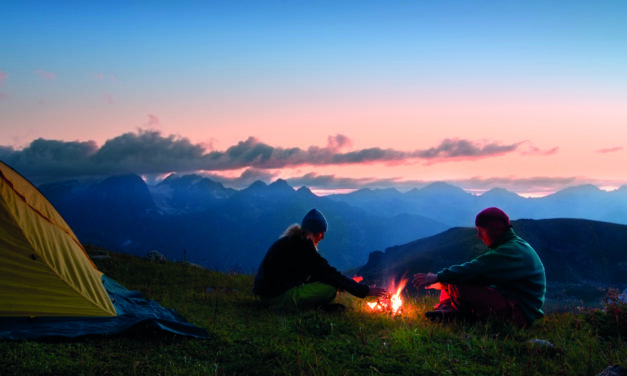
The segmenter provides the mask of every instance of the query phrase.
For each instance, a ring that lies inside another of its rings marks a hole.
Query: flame
[[[363,279],[363,278],[364,277],[355,275],[351,278],[358,283],[364,280]]]
[[[401,294],[405,287],[408,281],[408,278],[402,278],[397,288],[393,280],[388,288],[388,290],[391,292],[389,296],[380,298],[375,302],[366,302],[366,304],[370,309],[372,311],[389,312],[395,315],[400,313],[404,303]],[[353,279],[358,278],[361,280],[364,278],[355,276]]]
[[[390,307],[393,314],[397,314],[403,305],[403,300],[401,296],[401,293],[405,287],[409,279],[403,278],[400,282],[397,288],[395,293],[391,295],[390,300]],[[394,282],[389,290],[394,290]]]

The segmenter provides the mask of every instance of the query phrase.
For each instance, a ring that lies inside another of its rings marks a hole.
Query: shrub
[[[602,299],[602,309],[588,309],[584,311],[584,316],[587,322],[591,324],[598,331],[599,335],[609,337],[617,335],[627,339],[627,304],[622,298],[618,289],[609,288],[606,294]]]

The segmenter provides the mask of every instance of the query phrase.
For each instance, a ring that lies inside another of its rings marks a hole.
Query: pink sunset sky
[[[627,185],[627,58],[627,6],[621,2],[547,4],[541,0],[521,3],[449,1],[392,3],[371,1],[296,3],[274,2],[127,2],[23,1],[2,4],[0,79],[0,158],[35,183],[133,172],[152,180],[170,173],[200,173],[239,189],[257,180],[286,179],[293,187],[308,186],[316,193],[391,187],[406,190],[442,180],[476,194],[499,186],[525,196],[545,195],[570,186],[592,184],[607,190]]]

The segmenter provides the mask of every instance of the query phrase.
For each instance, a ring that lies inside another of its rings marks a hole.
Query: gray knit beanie
[[[319,233],[326,232],[328,228],[327,222],[323,214],[318,210],[314,208],[309,211],[302,219],[301,228],[306,231],[313,233]]]

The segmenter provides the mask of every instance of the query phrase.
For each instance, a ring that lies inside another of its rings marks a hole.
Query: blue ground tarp
[[[156,302],[146,300],[140,292],[128,290],[110,278],[103,276],[103,284],[115,307],[118,316],[114,317],[37,317],[33,318],[21,317],[0,317],[0,339],[23,340],[32,340],[57,337],[78,337],[88,335],[109,335],[127,333],[150,333],[154,331],[161,331],[199,338],[210,338],[206,330],[191,324],[174,310],[165,308]]]

